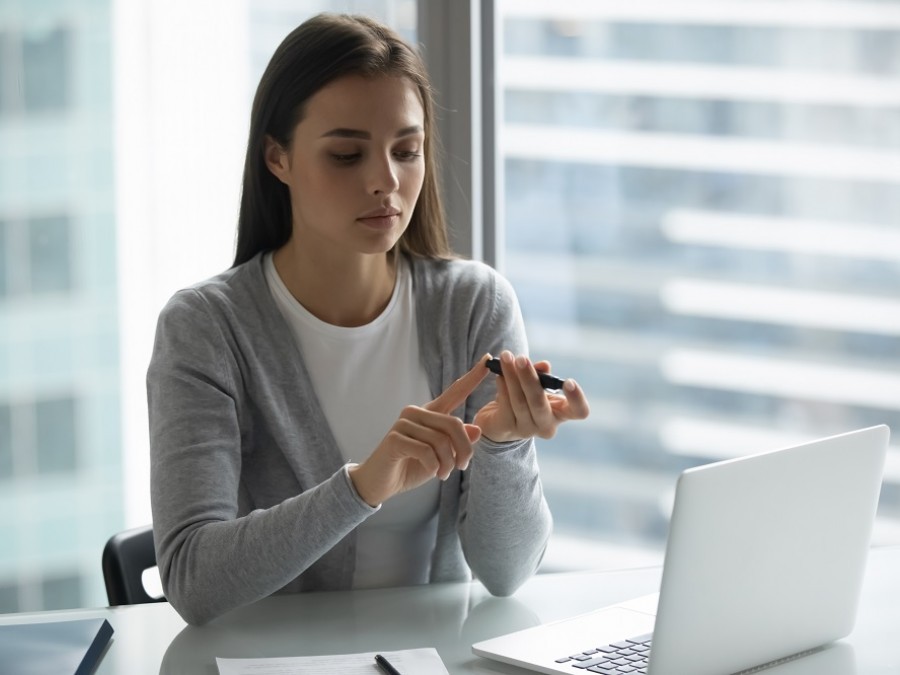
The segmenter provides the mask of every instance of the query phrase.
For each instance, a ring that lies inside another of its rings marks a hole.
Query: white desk
[[[201,628],[187,626],[168,603],[124,607],[6,615],[0,615],[0,624],[105,616],[115,629],[114,638],[95,674],[100,675],[216,674],[215,657],[255,657],[347,653],[435,646],[451,673],[500,673],[524,675],[527,671],[481,659],[471,654],[470,644],[489,637],[583,612],[620,600],[658,590],[660,568],[607,572],[536,575],[511,598],[492,598],[479,583],[447,584],[407,588],[276,596],[235,611]],[[872,550],[856,628],[849,637],[814,655],[767,671],[773,675],[895,675],[900,674],[900,546]]]

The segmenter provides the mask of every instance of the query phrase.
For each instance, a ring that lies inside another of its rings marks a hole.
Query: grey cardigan
[[[230,610],[274,593],[351,588],[355,562],[355,528],[375,511],[356,494],[309,379],[302,354],[270,294],[260,256],[173,296],[161,313],[147,379],[151,445],[151,501],[158,563],[166,597],[188,623],[202,624]],[[542,492],[533,439],[500,445],[482,438],[466,472],[455,471],[441,487],[437,531],[430,574],[431,582],[469,579],[471,570],[492,594],[509,595],[537,570],[551,531],[551,517]],[[527,348],[520,311],[511,285],[487,265],[468,261],[440,261],[411,258],[421,354],[434,397],[469,369],[482,355],[507,349],[523,354]],[[495,394],[492,375],[456,413],[467,421]]]

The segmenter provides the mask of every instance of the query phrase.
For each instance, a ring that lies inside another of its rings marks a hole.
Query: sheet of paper
[[[331,675],[335,673],[346,675],[378,675],[383,672],[375,665],[374,655],[381,652],[402,675],[450,675],[435,648],[423,648],[411,650],[374,652],[338,655],[260,658],[216,658],[219,675]]]

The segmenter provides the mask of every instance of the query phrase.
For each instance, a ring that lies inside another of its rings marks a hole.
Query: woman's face
[[[424,110],[415,87],[408,79],[388,76],[369,78],[352,75],[339,78],[320,90],[307,101],[304,118],[296,127],[290,147],[285,149],[267,138],[266,160],[270,170],[290,189],[293,221],[293,238],[303,242],[303,249],[325,253],[326,249],[367,254],[385,253],[394,246],[408,225],[422,187],[425,172],[424,149]]]

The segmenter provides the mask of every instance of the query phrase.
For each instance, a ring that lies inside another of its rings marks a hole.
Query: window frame
[[[498,32],[496,0],[417,0],[417,36],[435,92],[437,130],[443,150],[439,158],[451,246],[457,254],[486,263],[503,271],[503,173],[497,155],[499,122],[502,118],[501,101],[496,85],[498,56],[503,50]]]

